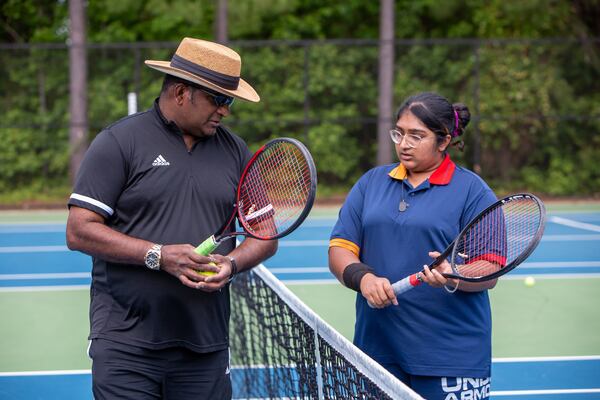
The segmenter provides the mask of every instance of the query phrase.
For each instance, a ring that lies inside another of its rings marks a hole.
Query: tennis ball
[[[210,276],[218,274],[216,273],[218,272],[208,271],[198,271],[198,274],[206,276]],[[218,265],[213,262],[211,262],[208,264],[212,266],[216,266]]]
[[[524,282],[525,286],[529,287],[533,287],[535,284],[535,278],[531,276],[529,276],[525,278]]]

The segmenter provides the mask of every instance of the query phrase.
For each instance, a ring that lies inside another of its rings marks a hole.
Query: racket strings
[[[298,147],[288,142],[280,142],[266,148],[256,159],[247,171],[240,190],[239,203],[244,226],[254,235],[265,238],[274,236],[288,229],[300,216],[304,210],[310,195],[312,177],[307,159]]]
[[[485,277],[495,273],[518,260],[530,247],[537,237],[543,217],[539,204],[534,199],[527,197],[519,197],[506,202],[500,206],[491,210],[469,228],[458,241],[453,252],[453,264],[457,273],[463,277],[474,278]]]

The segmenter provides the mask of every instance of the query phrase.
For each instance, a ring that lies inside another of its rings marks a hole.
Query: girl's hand
[[[391,284],[388,279],[378,277],[371,273],[366,273],[360,281],[360,287],[361,293],[373,308],[383,308],[393,304],[394,305],[399,305]]]
[[[446,259],[442,263],[433,269],[429,269],[429,266],[425,265],[421,274],[421,278],[423,282],[428,284],[433,287],[440,288],[446,285],[454,287],[458,286],[458,279],[448,279],[441,274],[446,273],[450,273],[452,270],[450,264]],[[441,253],[435,251],[427,253],[434,259],[438,257]]]

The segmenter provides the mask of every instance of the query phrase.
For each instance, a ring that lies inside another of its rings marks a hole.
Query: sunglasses
[[[219,107],[226,106],[231,107],[234,102],[235,98],[230,96],[225,95],[208,88],[196,85],[188,85],[191,87],[199,90],[205,93],[210,96],[213,100],[216,106]]]

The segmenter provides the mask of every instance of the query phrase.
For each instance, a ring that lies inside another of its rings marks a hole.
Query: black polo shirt
[[[77,177],[74,190],[67,204],[89,209],[103,216],[107,226],[130,236],[162,244],[189,244],[196,245],[219,229],[232,213],[239,178],[251,154],[242,139],[219,126],[216,135],[198,141],[189,152],[177,125],[165,120],[156,101],[152,109],[123,119],[106,128],[95,138],[86,154]],[[229,295],[228,287],[212,294],[192,289],[181,284],[179,280],[164,271],[152,271],[144,266],[113,263],[93,257],[90,316],[91,320],[90,338],[103,338],[123,343],[156,349],[182,345],[199,353],[225,349],[228,345]],[[219,247],[218,253],[227,254],[234,248],[234,240],[228,240]]]

